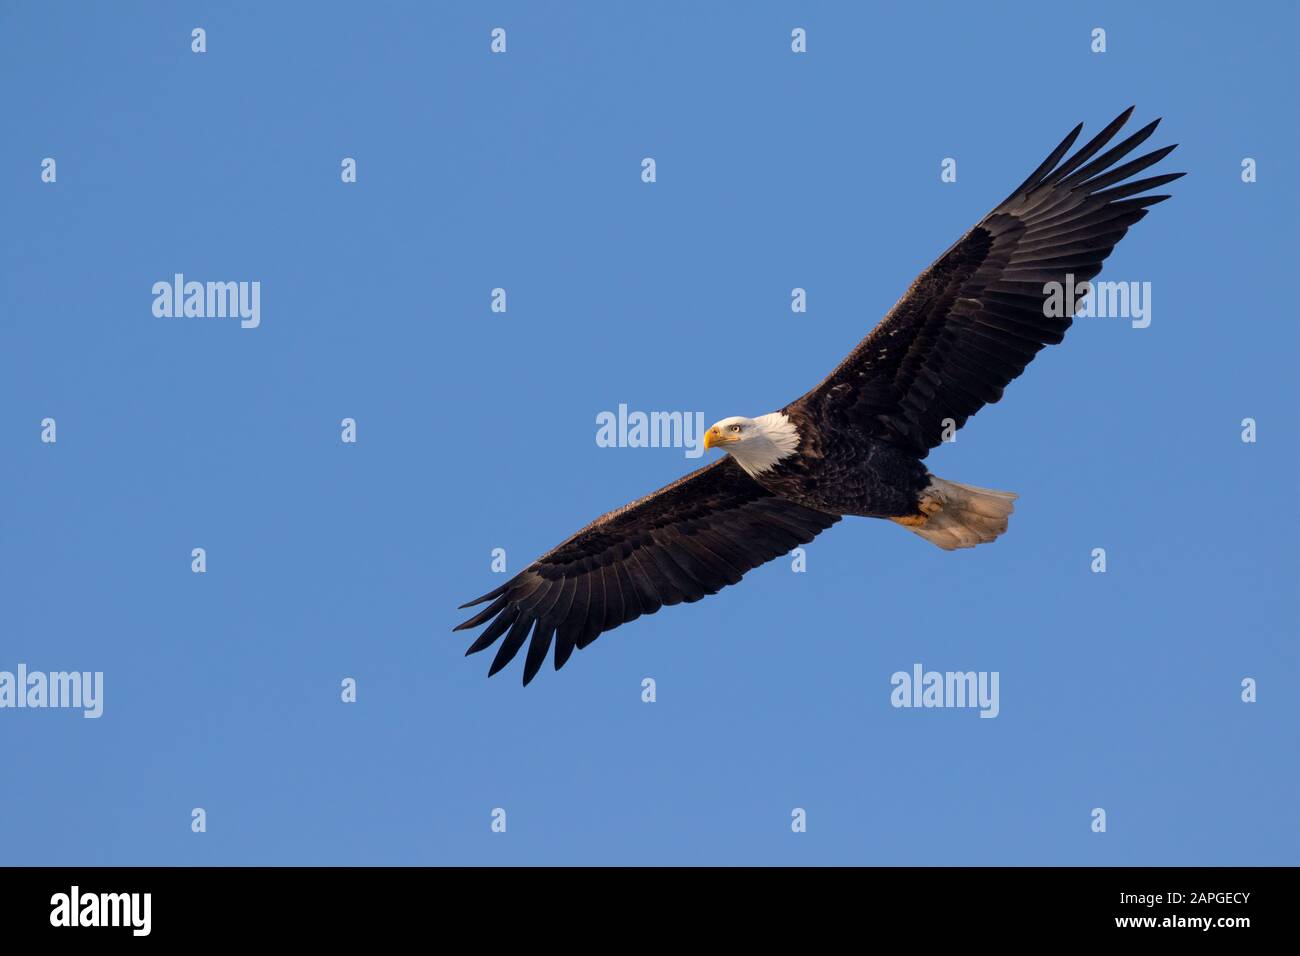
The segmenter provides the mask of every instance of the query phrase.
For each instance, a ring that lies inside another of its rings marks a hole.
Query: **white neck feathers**
[[[794,454],[798,449],[800,437],[797,429],[785,414],[775,412],[752,419],[759,432],[741,442],[737,442],[729,448],[730,453],[747,473],[755,477],[768,470],[780,461]]]

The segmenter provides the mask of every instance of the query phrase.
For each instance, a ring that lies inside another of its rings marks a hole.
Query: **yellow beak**
[[[733,440],[723,435],[725,434],[715,426],[709,428],[704,435],[704,449],[706,450],[726,444]]]

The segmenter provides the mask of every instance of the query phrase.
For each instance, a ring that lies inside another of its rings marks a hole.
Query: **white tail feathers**
[[[921,511],[925,518],[894,519],[921,537],[946,550],[966,548],[993,541],[1007,529],[1008,521],[1018,495],[1014,493],[977,487],[947,480],[931,475],[930,483],[921,495]]]

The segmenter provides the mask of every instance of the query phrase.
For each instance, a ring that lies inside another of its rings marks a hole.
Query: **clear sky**
[[[1292,4],[890,4],[23,4],[0,6],[0,449],[0,670],[104,672],[103,716],[53,709],[0,709],[0,864],[538,863],[1237,864],[1299,862],[1296,494],[1297,15]],[[679,448],[598,448],[595,416],[609,409],[701,411],[707,421],[774,410],[815,384],[877,321],[923,268],[1029,173],[1075,123],[1093,132],[1133,102],[1136,123],[1166,117],[1150,145],[1182,144],[1159,169],[1190,173],[1112,255],[1101,278],[1151,283],[1151,325],[1086,318],[928,462],[941,476],[1022,494],[1008,534],[995,544],[948,554],[889,523],[848,519],[809,545],[803,574],[782,558],[714,597],[625,625],[521,689],[520,662],[488,681],[489,653],[466,659],[456,604],[496,587],[495,547],[512,573],[595,517],[702,464]],[[999,673],[1000,713],[891,707],[891,674],[923,668]],[[187,279],[260,282],[260,322],[154,316],[153,284]],[[506,53],[489,51],[493,27],[506,28]],[[793,28],[807,29],[807,53],[791,52]],[[1106,53],[1090,52],[1092,28],[1106,29]],[[807,312],[791,312],[793,288],[807,290]],[[193,27],[206,29],[206,53],[191,52]],[[943,159],[957,160],[957,182],[940,181]]]

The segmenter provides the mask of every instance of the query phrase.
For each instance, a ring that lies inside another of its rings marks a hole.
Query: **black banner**
[[[775,925],[846,929],[868,939],[879,933],[922,930],[927,940],[960,937],[975,941],[1107,936],[1174,943],[1207,938],[1223,945],[1260,931],[1283,931],[1295,872],[1276,868],[1176,868],[636,869],[236,868],[19,868],[0,870],[0,921],[9,942],[36,937],[49,942],[99,943],[113,937],[181,943],[277,939],[376,942],[431,931],[457,934],[469,928],[552,932],[580,931],[606,924],[624,940],[640,932],[691,931],[704,919],[717,933],[761,937]]]

